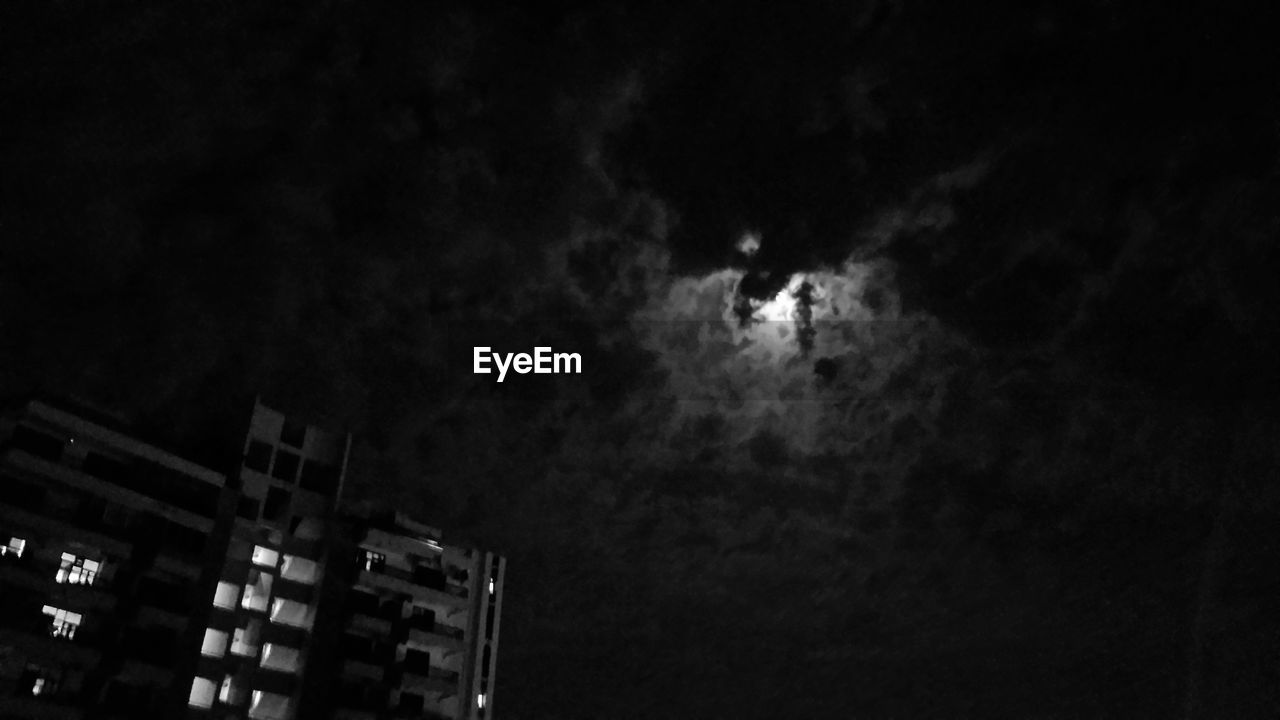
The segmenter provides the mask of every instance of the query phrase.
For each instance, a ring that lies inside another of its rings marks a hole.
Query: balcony
[[[403,690],[436,693],[455,694],[458,690],[460,676],[458,672],[445,670],[433,667],[407,666],[402,671],[400,686]]]
[[[360,570],[357,582],[368,587],[382,588],[409,595],[458,607],[465,607],[467,603],[465,589],[453,588],[442,582],[434,587],[429,578],[420,573],[411,573],[391,567],[384,567],[378,570]]]
[[[73,525],[66,516],[44,514],[41,507],[21,509],[14,504],[7,504],[7,498],[0,497],[0,517],[8,527],[30,528],[35,534],[51,538],[73,538],[85,544],[93,546],[110,555],[121,557],[128,556],[132,550],[131,543],[122,541],[110,535],[119,535],[121,530],[109,526],[101,520],[101,515],[96,522],[83,522],[77,517]],[[3,495],[4,483],[0,483],[0,495]]]
[[[382,681],[385,672],[383,667],[374,664],[364,659],[348,658],[343,665],[343,675],[349,677],[354,677],[365,678],[377,681]]]
[[[365,614],[361,611],[352,615],[347,624],[348,629],[355,630],[371,634],[378,637],[388,636],[391,632],[392,625],[391,621],[383,618],[375,617]]]
[[[438,623],[418,622],[411,621],[408,626],[408,637],[410,641],[419,644],[443,648],[449,650],[461,650],[465,645],[465,633],[460,629]]]
[[[13,624],[0,625],[0,646],[7,647],[16,652],[34,656],[59,658],[74,665],[87,666],[96,663],[101,655],[97,649],[86,646],[90,640],[97,640],[91,634],[78,632],[74,640],[52,636],[50,624],[46,623],[36,627],[17,627]]]
[[[84,716],[83,710],[71,705],[68,700],[58,696],[48,698],[44,696],[33,697],[28,693],[6,693],[6,697],[0,698],[0,715],[7,718],[22,718],[26,720],[78,720]]]

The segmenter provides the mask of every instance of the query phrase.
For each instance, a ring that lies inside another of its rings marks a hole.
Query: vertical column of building
[[[439,531],[394,513],[368,518],[357,544],[356,569],[348,599],[344,631],[341,688],[334,717],[343,720],[368,720],[390,712],[393,716],[426,720],[454,720],[469,716],[471,667],[475,659],[475,600],[482,585],[481,553],[473,549],[441,543]]]
[[[205,632],[200,669],[192,684],[188,703],[194,712],[216,709],[218,718],[245,717],[255,720],[287,720],[296,717],[309,658],[325,566],[327,528],[332,524],[350,447],[350,439],[293,421],[259,403],[255,406],[239,476],[240,495],[231,540],[212,601],[216,610]]]
[[[493,717],[494,690],[503,588],[506,568],[502,558],[494,553],[483,553],[483,580],[477,598],[476,616],[478,620],[473,644],[475,648],[472,670],[475,680],[472,684],[473,696],[470,710],[466,716],[470,720],[476,720]]]

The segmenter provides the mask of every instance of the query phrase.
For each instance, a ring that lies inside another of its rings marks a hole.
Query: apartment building
[[[96,422],[39,401],[7,410],[0,419],[0,625],[0,718],[103,718],[180,717],[184,709],[177,695],[188,683],[206,613],[203,598],[213,590],[215,561],[222,553],[215,526],[231,511],[223,475],[133,438],[103,422]]]
[[[444,543],[440,531],[404,516],[345,505],[342,494],[353,439],[300,422],[256,401],[239,445],[239,463],[226,476],[131,437],[120,422],[33,401],[0,416],[0,718],[189,718],[266,720],[384,718],[479,720],[492,717],[504,568],[501,557],[468,546]]]
[[[291,419],[257,402],[244,441],[241,463],[236,474],[236,510],[231,525],[230,539],[210,602],[213,612],[202,638],[199,665],[188,694],[189,717],[248,718],[255,720],[289,720],[299,716],[310,659],[316,641],[313,632],[320,603],[320,592],[342,480],[350,452],[351,439]]]
[[[388,716],[437,720],[470,720],[491,717],[504,569],[500,556],[472,548],[444,543],[439,530],[413,521],[399,513],[374,513],[350,518],[350,536],[356,539],[354,553],[348,552],[348,590],[342,614],[341,666],[336,669],[339,691],[333,702],[335,720],[370,720]]]

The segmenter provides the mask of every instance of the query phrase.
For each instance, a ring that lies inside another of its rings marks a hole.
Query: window
[[[61,556],[61,564],[56,576],[57,583],[92,585],[96,579],[100,566],[100,562],[64,552]]]
[[[56,462],[60,460],[64,446],[64,440],[42,432],[20,425],[14,428],[11,438],[12,446],[19,450],[23,450],[38,457]]]
[[[298,671],[300,663],[300,653],[298,649],[293,648],[273,643],[266,643],[263,647],[261,666],[270,669],[293,673]]]
[[[282,450],[277,450],[276,455],[271,474],[271,476],[290,483],[295,482],[300,463],[300,457],[296,454]]]
[[[189,706],[206,709],[212,707],[217,689],[217,683],[211,679],[198,676],[194,678],[189,695]]]
[[[283,520],[290,506],[291,496],[290,492],[280,488],[273,487],[268,490],[268,494],[263,509],[263,515],[266,520],[279,522]]]
[[[241,601],[241,606],[246,609],[263,612],[267,610],[273,579],[271,574],[255,570],[250,570],[249,581],[245,586]]]
[[[431,675],[430,653],[412,648],[406,649],[403,661],[403,666],[406,671],[413,672],[422,675],[427,676]]]
[[[269,467],[271,458],[272,448],[270,444],[253,439],[250,443],[244,459],[244,466],[255,471],[266,473]]]
[[[259,518],[260,508],[260,502],[250,497],[243,497],[238,500],[236,515],[247,520],[255,521]]]
[[[231,650],[232,654],[251,658],[257,654],[259,638],[261,627],[261,621],[255,619],[247,622],[245,626],[236,629],[233,636]]]
[[[314,492],[325,494],[333,493],[337,488],[339,480],[339,469],[336,465],[309,459],[303,462],[299,482],[300,486],[304,489]]]
[[[61,680],[60,673],[55,669],[32,664],[27,664],[19,680],[19,694],[25,693],[34,696],[48,696],[57,694]]]
[[[21,558],[25,550],[26,544],[26,540],[18,537],[10,537],[6,546],[0,547],[0,557],[11,555]]]
[[[237,595],[238,597],[240,590],[238,585],[224,581],[218,583],[213,603],[215,607],[226,609],[234,609]]]
[[[51,637],[73,639],[82,619],[81,614],[45,605],[41,611],[52,619],[50,629]]]
[[[486,695],[482,693],[477,696],[477,707],[483,710],[486,706]]]
[[[386,556],[376,552],[368,550],[363,550],[362,553],[360,563],[364,570],[377,572],[382,570],[385,566],[386,560]]]
[[[281,576],[292,581],[310,585],[315,583],[319,574],[319,566],[315,561],[308,559],[286,554],[283,558],[283,563],[281,567]]]
[[[281,442],[287,445],[297,448],[303,448],[307,432],[307,425],[286,419],[283,425],[280,437]]]
[[[290,708],[289,698],[287,696],[255,690],[252,694],[252,702],[249,713],[249,718],[256,720],[283,720],[289,716]]]
[[[489,586],[488,590],[491,595],[495,593],[496,584],[494,580],[490,578],[489,582]]]
[[[228,637],[228,633],[211,628],[207,628],[205,633],[201,650],[201,654],[205,656],[219,658],[224,656],[226,649]]]
[[[310,628],[314,619],[314,612],[310,606],[293,600],[278,598],[273,603],[270,619],[274,623],[304,628]]]
[[[244,684],[231,675],[225,675],[218,697],[219,701],[225,704],[235,705],[241,703],[244,698]]]
[[[279,556],[277,551],[260,546],[255,546],[252,555],[252,562],[256,565],[260,565],[268,567],[275,567]]]
[[[399,705],[400,710],[419,715],[423,713],[425,705],[425,698],[421,695],[413,693],[406,693],[402,692],[400,696]]]

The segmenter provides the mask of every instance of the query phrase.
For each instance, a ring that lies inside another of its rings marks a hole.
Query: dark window
[[[75,517],[77,524],[93,529],[100,527],[104,517],[107,505],[105,500],[92,497],[85,497],[80,500],[76,508]]]
[[[255,521],[259,518],[260,504],[256,499],[248,497],[243,497],[239,499],[237,507],[237,515],[242,518]]]
[[[406,652],[403,664],[405,670],[417,674],[426,676],[430,676],[430,654],[420,650],[409,648]]]
[[[482,677],[487,678],[490,673],[491,655],[490,646],[486,644],[483,651],[482,672]]]
[[[256,440],[252,440],[244,459],[244,466],[248,468],[259,472],[266,473],[270,465],[272,446],[267,443]]]
[[[394,598],[390,598],[382,601],[379,608],[379,616],[389,620],[398,620],[402,618],[403,614],[403,601]]]
[[[283,443],[296,448],[302,448],[304,444],[307,431],[307,425],[286,419],[282,428],[280,439]]]
[[[149,708],[152,703],[152,689],[147,687],[131,685],[114,680],[109,683],[103,699],[104,708],[115,711],[136,711],[140,708]]]
[[[60,461],[65,443],[63,439],[19,425],[14,428],[12,436],[12,446],[18,449],[23,450],[35,456],[54,461]]]
[[[139,580],[137,589],[139,598],[145,604],[183,614],[190,610],[190,603],[187,593],[187,587],[144,576]]]
[[[486,639],[492,639],[495,621],[495,615],[490,608],[490,610],[487,614],[486,625]]]
[[[167,523],[165,544],[168,549],[176,550],[179,554],[192,555],[201,555],[205,549],[206,535],[198,530],[174,523]]]
[[[377,596],[363,591],[353,591],[349,597],[349,605],[353,611],[363,613],[372,616],[376,616],[379,606],[379,600]]]
[[[102,520],[105,527],[122,530],[128,528],[131,524],[135,516],[135,511],[131,508],[114,503],[108,503],[103,511]]]
[[[287,513],[290,503],[291,497],[291,493],[280,488],[271,487],[269,490],[263,513],[264,518],[271,521],[277,521],[282,520]]]
[[[445,575],[440,570],[428,567],[419,566],[415,568],[413,575],[413,582],[419,585],[438,590],[446,590],[446,582]]]
[[[402,693],[400,694],[399,710],[406,711],[411,714],[417,715],[422,713],[424,709],[424,696],[412,693]]]
[[[90,452],[86,456],[81,467],[84,472],[112,483],[128,487],[128,467],[123,463],[94,452]]]
[[[130,637],[130,641],[124,644],[124,652],[132,657],[141,659],[153,664],[168,666],[177,660],[176,644],[177,636],[174,630],[164,627],[147,627],[139,630]]]
[[[272,469],[271,475],[276,478],[292,483],[296,480],[300,459],[299,455],[278,449]]]
[[[331,494],[337,489],[339,473],[337,467],[331,464],[310,460],[303,461],[300,484],[303,488],[307,490],[324,494]]]
[[[431,609],[415,605],[412,609],[412,614],[410,620],[410,625],[416,629],[428,631],[433,630],[435,626],[435,613]]]
[[[38,511],[43,508],[46,496],[46,490],[42,487],[13,479],[9,477],[0,477],[0,499],[7,504],[24,509]]]

